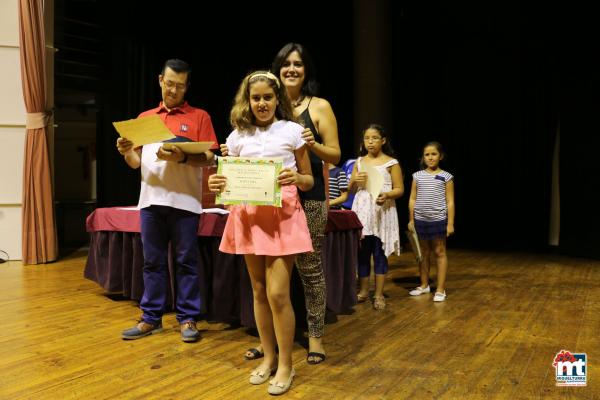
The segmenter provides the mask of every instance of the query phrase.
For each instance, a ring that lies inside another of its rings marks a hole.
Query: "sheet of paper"
[[[127,138],[134,143],[134,147],[138,147],[147,144],[161,142],[175,138],[175,137],[163,122],[158,115],[153,115],[146,117],[117,122],[113,122],[113,125],[121,137]]]
[[[381,192],[383,185],[384,178],[382,174],[375,168],[371,166],[367,165],[361,164],[361,172],[366,172],[368,175],[366,186],[366,190],[370,193],[374,201],[375,201]]]
[[[214,142],[171,142],[162,144],[165,150],[170,150],[175,146],[181,149],[184,153],[191,154],[200,154],[205,152],[210,149]]]
[[[235,204],[268,205],[281,207],[281,188],[276,179],[283,166],[283,160],[280,158],[251,158],[229,157],[218,157],[218,164],[217,173],[226,176],[227,180],[224,192],[216,195],[216,204]]]
[[[202,213],[223,214],[221,215],[229,214],[229,212],[230,211],[219,208],[206,208],[202,210]]]

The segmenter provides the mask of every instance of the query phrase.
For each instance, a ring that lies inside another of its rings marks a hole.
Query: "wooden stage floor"
[[[445,303],[433,303],[431,295],[411,299],[407,290],[418,284],[417,267],[410,252],[392,259],[386,289],[388,308],[380,312],[373,310],[370,303],[357,304],[353,314],[339,316],[337,322],[327,325],[324,343],[328,352],[327,362],[318,366],[307,365],[305,358],[306,350],[297,344],[294,351],[294,363],[297,375],[287,399],[475,399],[600,398],[600,335],[600,262],[552,255],[484,252],[449,250],[448,298]],[[19,261],[0,265],[0,399],[267,399],[267,385],[253,386],[247,383],[249,373],[257,363],[243,360],[242,353],[257,341],[245,329],[201,322],[202,340],[194,344],[181,343],[175,318],[172,313],[165,316],[163,333],[134,341],[121,341],[120,331],[133,325],[140,312],[134,301],[110,299],[97,284],[82,278],[86,252],[78,252],[52,264],[23,267]],[[587,387],[556,387],[553,363],[554,355],[562,349],[588,355]]]

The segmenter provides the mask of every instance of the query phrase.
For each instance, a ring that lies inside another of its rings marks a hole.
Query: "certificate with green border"
[[[218,161],[217,174],[224,175],[227,179],[226,185],[224,191],[216,196],[216,203],[228,205],[244,204],[255,205],[268,205],[277,207],[281,207],[281,188],[277,181],[277,177],[283,167],[283,158],[252,158],[230,157],[219,157]]]

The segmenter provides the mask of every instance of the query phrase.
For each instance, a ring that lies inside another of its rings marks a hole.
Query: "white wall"
[[[18,0],[0,0],[0,76],[4,77],[0,81],[0,146],[3,150],[0,159],[0,250],[7,252],[12,260],[19,260],[22,256],[21,238],[22,226],[21,219],[23,160],[24,156],[25,122],[25,108],[23,100],[21,77],[20,73],[18,23]]]

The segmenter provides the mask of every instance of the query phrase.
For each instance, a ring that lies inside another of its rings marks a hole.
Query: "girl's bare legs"
[[[375,274],[375,288],[374,297],[384,297],[383,293],[385,280],[385,275],[383,274]]]
[[[360,289],[359,290],[358,296],[363,298],[364,299],[368,298],[369,290],[369,279],[371,279],[367,276],[368,277],[363,277],[359,278]]]
[[[275,351],[276,338],[273,323],[273,315],[269,303],[267,294],[266,263],[266,256],[244,255],[245,260],[251,281],[253,292],[253,303],[256,323],[261,343],[261,346],[264,352],[264,358],[262,362],[256,369],[259,371],[265,371],[277,365],[277,359]]]
[[[420,287],[424,289],[429,285],[429,276],[431,256],[431,251],[430,242],[427,240],[422,240],[420,244],[422,252],[422,259],[419,266],[420,272],[420,281],[421,279]]]
[[[432,240],[433,250],[436,256],[437,260],[437,283],[436,292],[445,293],[445,283],[448,263],[446,249],[446,238],[441,238]]]
[[[272,315],[275,334],[279,350],[279,359],[277,372],[275,376],[275,382],[287,382],[291,373],[292,365],[292,353],[295,328],[295,317],[290,298],[290,282],[295,256],[290,256],[272,257],[266,256],[266,269],[267,297]],[[267,349],[263,341],[263,345],[265,352],[265,359],[267,354]]]
[[[385,274],[375,274],[375,290],[373,298],[373,308],[377,310],[383,310],[385,307],[385,299],[383,294],[383,290],[385,281]]]

